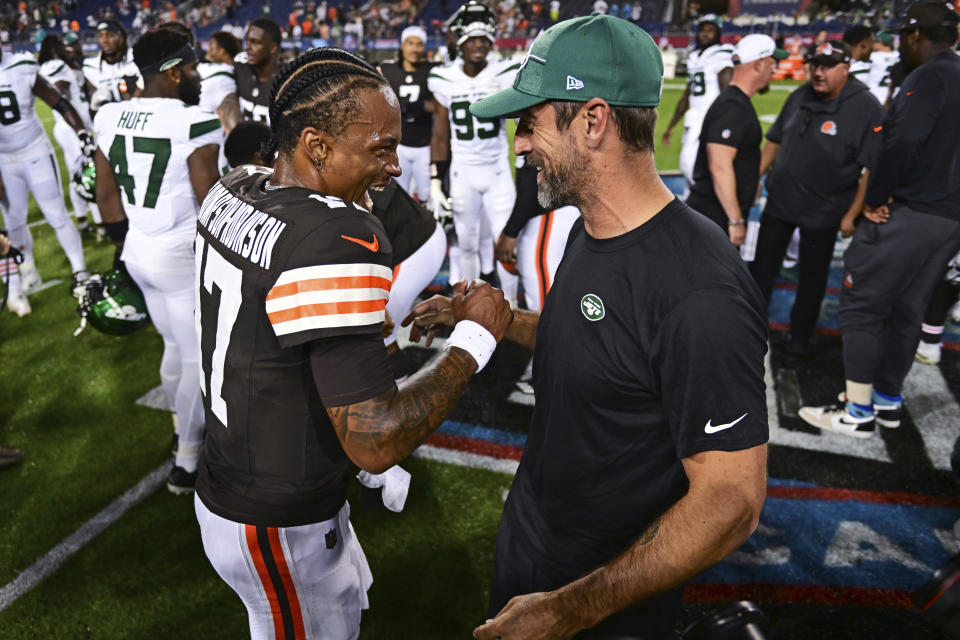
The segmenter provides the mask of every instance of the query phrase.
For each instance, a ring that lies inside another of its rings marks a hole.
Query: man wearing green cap
[[[658,177],[653,157],[653,137],[663,69],[659,49],[647,33],[625,20],[596,14],[559,23],[542,33],[534,43],[512,87],[471,105],[471,113],[480,118],[520,115],[513,151],[538,168],[538,198],[544,207],[577,206],[583,216],[572,228],[565,253],[541,313],[517,310],[507,337],[534,350],[534,385],[537,401],[526,447],[504,509],[497,540],[488,621],[474,631],[475,638],[569,638],[582,631],[578,638],[673,638],[684,582],[737,548],[755,528],[765,495],[767,418],[763,377],[767,335],[763,302],[736,250],[717,226],[675,198]],[[413,310],[417,330],[448,321],[449,301],[436,297]]]

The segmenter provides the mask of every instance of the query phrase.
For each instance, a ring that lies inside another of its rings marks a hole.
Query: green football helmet
[[[78,301],[77,311],[81,318],[81,325],[73,334],[78,335],[88,323],[101,332],[110,335],[120,336],[130,334],[150,322],[143,294],[135,283],[125,271],[112,269],[102,274],[95,273],[85,280],[76,285],[73,292]]]
[[[84,199],[90,202],[95,202],[96,170],[93,161],[85,161],[71,177],[72,184],[78,194]]]

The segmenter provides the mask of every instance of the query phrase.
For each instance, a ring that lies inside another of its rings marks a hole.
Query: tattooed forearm
[[[476,361],[464,349],[450,348],[445,350],[423,369],[398,387],[364,402],[346,406],[328,408],[328,413],[344,449],[355,463],[370,472],[379,473],[409,456],[440,424],[453,407],[476,368]]]

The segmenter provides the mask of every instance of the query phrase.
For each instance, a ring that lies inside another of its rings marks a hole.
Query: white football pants
[[[510,216],[516,196],[516,190],[509,164],[509,159],[505,156],[491,165],[474,165],[458,162],[454,156],[450,170],[450,192],[453,216],[459,245],[461,277],[471,281],[479,277],[483,267],[493,270],[493,252],[494,244]],[[505,297],[516,300],[518,278],[497,262],[497,270]]]
[[[204,435],[205,419],[201,391],[200,368],[200,352],[194,317],[195,303],[194,278],[191,259],[190,270],[173,273],[153,270],[126,259],[127,270],[142,291],[151,320],[162,337],[164,348],[160,369],[161,383],[169,404],[177,416],[178,447],[176,463],[190,473],[195,470]]]
[[[61,119],[58,119],[53,129],[53,136],[63,151],[66,168],[71,177],[79,170],[83,160],[82,145],[75,131]],[[100,224],[102,220],[98,208],[95,203],[87,201],[78,194],[71,179],[69,183],[69,194],[74,213],[78,217],[84,217],[89,209],[95,223]]]
[[[416,197],[420,202],[426,202],[430,194],[430,176],[429,172],[430,158],[430,146],[418,147],[410,147],[399,144],[397,151],[402,174],[397,180],[401,187],[409,194]]]
[[[527,307],[530,311],[542,309],[544,299],[551,287],[558,267],[563,256],[568,236],[573,225],[580,216],[579,210],[571,205],[535,217],[528,221],[517,237],[517,267],[522,282]]]
[[[5,219],[11,243],[25,254],[28,261],[33,259],[33,239],[27,228],[29,193],[33,194],[45,218],[54,230],[74,272],[86,269],[80,234],[67,212],[61,187],[55,156],[51,153],[40,157],[15,163],[0,163],[0,177],[2,177],[7,204],[4,211]]]
[[[401,321],[411,309],[416,298],[432,281],[441,268],[447,249],[446,235],[441,225],[437,222],[435,230],[431,237],[409,257],[394,268],[394,276],[386,308],[394,322],[394,331],[384,340],[386,346],[396,341],[397,332]]]
[[[349,503],[344,504],[337,516],[324,522],[294,527],[272,527],[248,525],[227,520],[213,513],[195,496],[195,509],[206,555],[219,576],[236,592],[247,609],[251,640],[290,640],[302,638],[309,640],[352,640],[358,637],[362,609],[368,609],[367,591],[374,580],[349,518]]]

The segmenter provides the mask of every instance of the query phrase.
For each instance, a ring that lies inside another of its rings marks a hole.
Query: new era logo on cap
[[[497,118],[519,113],[540,103],[551,100],[568,100],[586,102],[593,98],[603,99],[613,106],[632,107],[654,107],[659,105],[663,75],[663,63],[661,51],[650,35],[631,22],[607,15],[595,13],[589,16],[562,21],[541,32],[531,46],[525,62],[521,67],[511,87],[471,104],[469,110],[473,115],[483,118]]]

